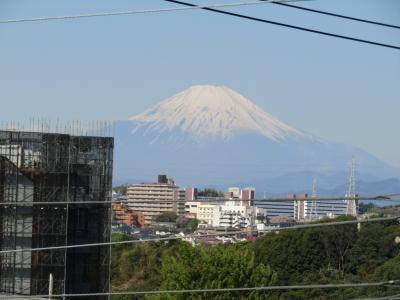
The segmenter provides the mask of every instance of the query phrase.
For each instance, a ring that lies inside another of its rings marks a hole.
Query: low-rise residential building
[[[222,212],[222,213],[219,217],[218,224],[219,222],[219,224],[215,226],[219,226],[229,228],[236,228],[240,229],[245,228],[251,226],[250,220],[242,215],[241,213],[235,212]]]
[[[125,224],[129,227],[143,227],[145,222],[144,214],[139,212],[137,212],[124,203],[118,202],[113,202],[112,205],[112,220],[115,221]]]
[[[132,233],[132,228],[127,225],[126,224],[119,221],[113,221],[111,224],[111,231],[114,235],[114,233],[119,233],[127,235],[131,235]]]
[[[230,188],[229,192],[230,197],[228,200],[220,202],[194,201],[187,201],[185,205],[185,215],[190,218],[195,218],[213,227],[238,228],[243,228],[255,225],[265,219],[265,213],[264,209],[252,205],[250,199],[252,194],[251,192],[247,193],[249,197],[243,200],[239,196],[243,194],[235,188]]]
[[[231,227],[236,228],[244,228],[252,226],[256,226],[257,223],[262,223],[266,216],[265,209],[254,206],[249,205],[249,202],[235,201],[227,201],[218,207],[218,209],[214,215],[213,226]]]
[[[186,217],[191,218],[195,218],[207,224],[212,225],[213,225],[213,223],[214,217],[218,208],[218,203],[213,203],[202,201],[189,201],[185,203],[185,211]]]

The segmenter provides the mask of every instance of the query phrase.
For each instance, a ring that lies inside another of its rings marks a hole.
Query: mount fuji
[[[153,179],[160,172],[173,176],[181,186],[226,186],[243,182],[261,181],[279,177],[284,179],[287,173],[297,174],[298,180],[304,182],[303,174],[313,172],[329,178],[336,174],[344,177],[350,157],[355,156],[358,163],[358,173],[366,178],[379,180],[391,177],[399,177],[400,172],[363,150],[355,147],[329,142],[293,127],[266,112],[238,93],[224,86],[198,85],[189,88],[124,121],[118,121],[115,125],[115,161],[114,166],[116,183]],[[269,185],[268,190],[275,189]]]
[[[305,134],[286,124],[264,111],[236,92],[226,87],[206,86],[194,86],[170,98],[169,98],[153,107],[138,115],[130,118],[129,120],[139,122],[133,133],[142,131],[145,134],[153,133],[160,137],[165,134],[171,135],[172,132],[175,136],[177,131],[184,135],[189,136],[197,142],[206,142],[210,140],[216,140],[227,141],[238,135],[245,134],[256,134],[276,142],[280,142],[292,137],[296,137],[300,139],[310,137]]]

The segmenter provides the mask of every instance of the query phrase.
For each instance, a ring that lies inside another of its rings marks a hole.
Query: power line
[[[229,288],[219,288],[211,289],[212,288],[199,289],[166,290],[135,291],[108,292],[92,293],[68,294],[61,294],[51,295],[54,297],[82,297],[105,296],[139,295],[164,294],[177,294],[200,293],[214,293],[235,292],[258,291],[266,291],[289,290],[314,289],[328,289],[351,288],[378,287],[392,285],[400,281],[400,280],[386,280],[388,281],[374,282],[353,283],[331,284],[322,284],[300,285],[289,285],[271,286],[251,287]],[[29,297],[48,297],[48,295],[35,295]],[[13,299],[6,296],[5,297],[9,299]]]
[[[358,220],[341,221],[337,222],[318,223],[301,225],[297,225],[289,227],[284,227],[267,229],[263,230],[247,230],[232,232],[223,232],[200,235],[188,236],[185,237],[179,236],[160,238],[149,239],[135,240],[131,240],[112,242],[95,243],[87,244],[70,245],[33,248],[24,248],[5,250],[1,250],[0,254],[10,253],[29,252],[43,251],[54,250],[60,250],[78,248],[93,247],[114,245],[129,244],[149,242],[156,242],[174,240],[188,238],[194,238],[213,237],[223,235],[235,235],[239,234],[260,233],[275,232],[289,230],[312,228],[345,225],[365,223],[388,221],[396,220],[400,221],[400,216],[396,216],[392,217],[388,217]]]
[[[307,8],[295,5],[277,2],[272,2],[275,4],[284,6],[297,9],[316,13],[326,15],[342,18],[365,23],[371,24],[388,27],[393,28],[400,29],[400,26],[379,22],[369,20],[358,18],[342,15],[314,9]],[[259,0],[262,1],[266,1],[264,0]]]
[[[356,298],[352,300],[391,300],[400,299],[400,294],[393,294],[395,295],[390,295],[381,297],[377,297],[371,298],[372,297],[364,298]]]
[[[4,294],[0,294],[0,299],[13,299],[18,300],[22,299],[39,300],[43,300],[48,299],[49,295],[30,295],[32,296],[26,295],[20,295],[10,294],[6,295]],[[45,298],[46,297],[48,298]]]
[[[400,50],[400,47],[398,46],[376,42],[369,40],[362,39],[341,35],[327,32],[308,28],[284,23],[280,22],[272,21],[265,19],[258,18],[236,13],[226,11],[207,7],[202,7],[202,9],[218,13],[232,16],[250,20],[289,28],[293,29],[312,33],[327,36],[363,43],[378,46]],[[199,7],[195,4],[185,2],[173,0],[165,0],[163,1],[179,4],[190,7]]]
[[[262,1],[252,1],[221,4],[199,5],[191,7],[176,7],[164,8],[141,10],[133,10],[110,12],[106,12],[86,14],[69,15],[59,16],[50,16],[31,18],[12,19],[6,20],[0,20],[0,24],[14,23],[31,22],[51,21],[56,20],[62,20],[75,19],[86,18],[99,17],[116,16],[127,15],[142,14],[155,13],[168,12],[181,11],[201,9],[207,8],[230,7],[236,7],[243,6],[256,5],[275,2],[274,0],[267,0],[260,2]],[[279,0],[277,1],[286,2],[311,1],[313,0]]]
[[[330,197],[308,198],[301,197],[285,198],[265,198],[245,199],[247,200],[239,199],[213,198],[201,198],[194,200],[189,200],[191,201],[173,199],[169,200],[145,199],[137,199],[133,200],[128,199],[124,200],[98,201],[21,201],[15,202],[11,201],[5,202],[0,202],[0,206],[16,206],[39,205],[73,205],[104,204],[102,205],[113,203],[137,203],[135,204],[148,203],[154,204],[171,203],[200,202],[209,203],[232,202],[245,202],[249,201],[262,203],[265,202],[278,202],[301,201],[321,201],[319,202],[329,201],[363,200],[376,201],[400,202],[400,200],[393,199],[390,197],[400,196],[400,193],[392,193],[394,194],[389,194],[370,196],[363,196],[349,197],[345,196],[341,197]]]

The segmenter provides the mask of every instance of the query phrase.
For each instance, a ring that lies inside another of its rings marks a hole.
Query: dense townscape
[[[376,224],[354,225],[345,225],[326,228],[314,228],[280,232],[270,232],[254,240],[245,240],[214,243],[203,242],[195,246],[181,239],[167,242],[156,242],[141,244],[116,246],[112,259],[112,287],[114,291],[124,291],[194,289],[206,286],[210,288],[249,287],[271,285],[281,285],[372,282],[400,277],[400,229],[398,220]],[[352,299],[360,297],[381,297],[398,293],[398,287],[388,285],[376,288],[348,289],[326,289],[285,291],[236,293],[193,294],[161,296],[147,296],[146,299],[302,299]],[[352,217],[339,217],[334,219],[324,220],[318,222],[329,222],[352,219]],[[139,299],[139,296],[121,296],[114,299]],[[118,233],[112,237],[116,240],[122,240],[127,237]],[[398,214],[399,208],[393,209],[392,214]],[[376,214],[382,213],[379,208],[374,208]]]
[[[44,0],[0,0],[0,300],[347,300],[400,300],[400,137],[399,133],[400,41],[400,0],[178,0],[60,1]]]
[[[171,179],[161,174],[157,182],[114,187],[114,198],[117,202],[114,206],[113,240],[117,241],[129,239],[154,239],[154,242],[116,246],[112,256],[112,287],[114,291],[124,291],[196,289],[206,286],[210,288],[224,288],[287,285],[304,285],[308,284],[373,282],[378,279],[387,280],[400,276],[400,233],[399,220],[368,224],[358,223],[328,227],[296,229],[297,225],[315,224],[369,219],[399,215],[400,207],[392,206],[384,208],[372,204],[358,203],[356,216],[347,215],[347,201],[329,201],[330,211],[317,211],[325,206],[318,203],[317,210],[311,216],[313,201],[306,194],[299,197],[293,196],[283,203],[266,203],[254,201],[254,188],[231,188],[226,192],[209,189],[198,190],[194,188],[179,189]],[[398,287],[384,286],[378,288],[299,290],[258,291],[199,294],[149,296],[145,299],[203,299],[208,296],[214,299],[351,299],[359,297],[381,297],[395,293]],[[140,299],[138,295],[114,297],[116,299]],[[170,195],[160,199],[161,190],[171,190]],[[146,191],[150,197],[154,197],[150,204],[144,202]],[[172,237],[167,241],[156,241],[166,237]],[[145,213],[152,216],[146,220]],[[272,217],[267,214],[271,209]],[[165,207],[164,201],[170,205]],[[141,195],[138,200],[137,193]]]

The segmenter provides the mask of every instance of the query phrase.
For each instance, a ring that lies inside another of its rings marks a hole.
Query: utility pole
[[[315,199],[317,198],[317,180],[314,176],[313,180],[312,191],[312,205],[311,209],[310,216],[309,215],[310,220],[315,219],[317,219],[318,215],[317,210],[317,203]]]
[[[49,276],[49,300],[52,300],[53,299],[52,295],[53,297],[53,290],[54,282],[54,278],[53,273],[50,273]]]
[[[356,196],[357,198],[356,191],[356,174],[355,176],[356,162],[355,158],[353,155],[350,166],[349,182],[348,189],[346,193],[347,202],[346,213],[348,215],[357,216],[357,211]]]

